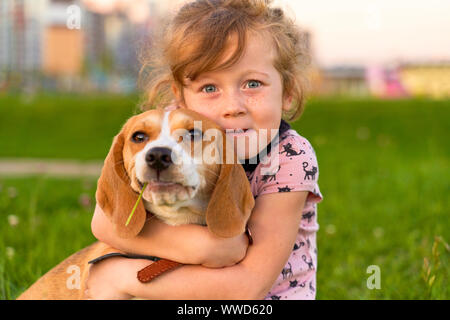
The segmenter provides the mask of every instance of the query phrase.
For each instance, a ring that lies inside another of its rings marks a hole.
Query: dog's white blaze
[[[196,169],[196,165],[193,158],[183,150],[183,149],[171,135],[170,129],[169,118],[171,111],[165,111],[159,136],[158,138],[148,143],[143,150],[136,154],[136,166],[138,178],[143,178],[143,174],[145,171],[146,166],[145,155],[151,149],[155,147],[165,147],[171,149],[174,156],[173,160],[175,164],[181,166],[181,170],[180,171],[184,173],[185,180],[183,184],[190,186],[199,186],[201,181],[198,173]]]
[[[173,146],[177,145],[177,142],[172,138],[170,133],[169,116],[171,112],[172,111],[166,111],[164,114],[163,122],[161,127],[161,131],[159,136],[157,140],[153,141],[157,144],[160,143],[161,145],[159,146],[164,146],[166,147],[173,148]]]

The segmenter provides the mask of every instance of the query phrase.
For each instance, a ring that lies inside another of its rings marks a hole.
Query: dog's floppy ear
[[[236,236],[244,232],[247,222],[255,203],[251,190],[250,185],[243,168],[240,164],[228,164],[224,160],[217,181],[207,208],[206,217],[206,222],[208,227],[211,232],[218,236],[227,238]]]
[[[124,135],[123,130],[115,137],[111,148],[104,162],[104,165],[97,185],[96,198],[97,202],[113,224],[117,235],[123,238],[129,238],[137,235],[144,226],[146,218],[146,212],[142,201],[140,201],[132,218],[127,227],[125,224],[139,196],[130,186],[131,181],[125,169],[123,156],[124,140]]]

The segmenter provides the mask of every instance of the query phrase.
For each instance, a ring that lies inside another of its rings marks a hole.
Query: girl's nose
[[[241,95],[237,94],[233,94],[228,96],[228,98],[224,103],[223,112],[222,116],[225,118],[231,118],[236,117],[243,116],[247,114],[247,109],[245,104],[245,100]]]

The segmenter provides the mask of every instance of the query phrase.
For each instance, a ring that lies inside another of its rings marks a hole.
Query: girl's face
[[[226,69],[201,74],[193,81],[187,80],[187,85],[183,88],[184,103],[180,103],[181,106],[195,111],[218,123],[223,129],[241,129],[245,132],[237,133],[228,133],[227,135],[235,139],[235,147],[240,159],[248,159],[253,157],[266,147],[274,137],[272,129],[278,130],[280,124],[282,111],[289,108],[292,98],[283,96],[283,90],[281,77],[273,64],[276,51],[271,41],[255,34],[248,37],[247,45],[240,60],[232,66]],[[223,55],[225,59],[233,53],[237,41],[233,39]],[[175,90],[175,94],[180,98],[179,94]]]

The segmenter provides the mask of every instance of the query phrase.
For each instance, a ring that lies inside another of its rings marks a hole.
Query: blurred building
[[[83,31],[80,29],[67,27],[67,8],[72,5],[79,3],[73,0],[50,0],[46,9],[46,20],[42,45],[43,43],[43,70],[46,75],[55,76],[75,76],[81,73],[83,61]]]
[[[366,69],[361,66],[339,66],[331,68],[325,68],[319,69],[314,73],[313,82],[314,93],[317,95],[331,96],[338,95],[361,96],[366,96],[370,94],[369,86],[366,80]]]
[[[446,62],[433,62],[421,63],[417,62],[401,63],[395,65],[385,66],[371,66],[367,68],[367,81],[372,95],[376,97],[385,98],[429,97],[428,98],[444,99],[450,97],[450,61]]]
[[[366,70],[366,74],[368,86],[369,86],[371,95],[380,98],[406,98],[410,96],[410,95],[401,78],[400,73],[400,69],[398,65],[382,66],[376,65],[368,66]]]
[[[163,22],[169,13],[174,13],[184,0],[0,0],[0,91],[12,89],[23,90],[61,90],[125,92],[135,91],[141,63],[140,59],[151,47],[155,32],[163,32]],[[343,95],[361,97],[368,95],[383,98],[401,98],[413,96],[422,96],[438,98],[450,98],[450,61],[441,63],[406,63],[387,66],[367,66],[359,65],[322,68],[315,58],[313,33],[305,32],[305,43],[312,59],[309,75],[313,95]],[[80,28],[69,28],[68,23],[69,15],[68,8],[74,4],[81,11]]]
[[[30,76],[41,69],[42,50],[41,40],[43,29],[41,21],[43,10],[42,1],[28,0],[2,0],[0,3],[0,88],[4,87],[20,78],[19,76],[24,73]]]
[[[412,96],[429,97],[441,99],[442,98],[450,98],[450,61],[445,62],[405,64],[400,67],[399,74],[400,78],[406,89]]]
[[[159,26],[162,19],[178,0],[159,1],[155,0],[38,0],[0,0],[0,90],[14,89],[23,90],[25,86],[50,90],[87,90],[132,91],[136,90],[136,81],[140,67],[139,56],[144,46],[148,46],[153,30]],[[81,10],[81,28],[68,28],[69,13],[68,8],[74,4]]]
[[[83,30],[85,30],[85,65],[92,89],[120,92],[127,92],[136,90],[136,83],[141,64],[140,57],[145,54],[151,45],[152,39],[156,28],[162,26],[161,22],[180,0],[168,0],[164,1],[154,0],[136,0],[132,1],[120,0],[103,1],[89,0],[82,0],[85,7]]]

